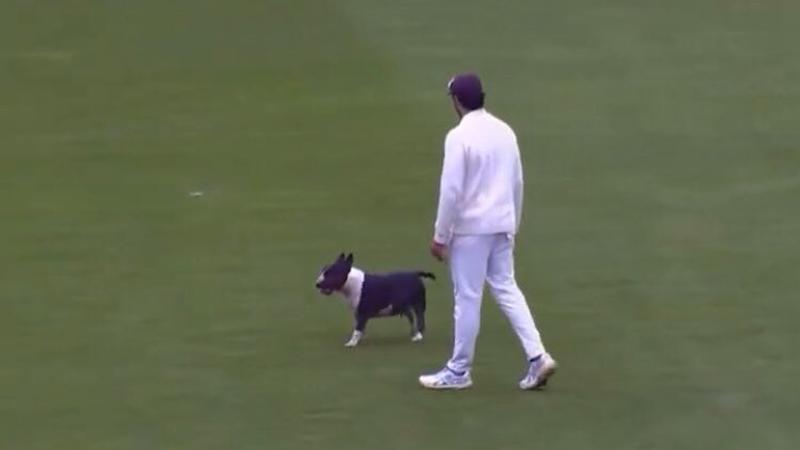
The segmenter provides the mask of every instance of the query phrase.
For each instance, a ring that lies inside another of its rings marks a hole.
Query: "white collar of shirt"
[[[487,111],[483,108],[478,108],[480,109],[473,110],[468,112],[462,116],[460,123],[471,120],[473,118],[475,118],[483,115],[487,113]]]
[[[341,290],[341,292],[344,297],[346,304],[352,309],[356,309],[359,304],[364,280],[365,276],[364,272],[354,267],[350,271],[347,279]]]

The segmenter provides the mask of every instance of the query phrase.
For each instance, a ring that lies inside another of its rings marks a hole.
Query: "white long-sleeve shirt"
[[[440,192],[434,239],[437,243],[448,244],[453,235],[465,235],[507,233],[516,234],[521,222],[523,194],[523,174],[520,154],[516,137],[511,127],[484,109],[479,109],[465,114],[458,125],[447,134],[444,147],[444,159],[440,184]]]

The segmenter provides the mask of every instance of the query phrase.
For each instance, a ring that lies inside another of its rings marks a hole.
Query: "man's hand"
[[[432,240],[430,248],[431,253],[434,258],[441,262],[443,262],[447,257],[447,248],[446,244],[439,243],[434,240]]]

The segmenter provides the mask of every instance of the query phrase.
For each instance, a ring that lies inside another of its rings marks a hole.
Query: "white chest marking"
[[[348,275],[347,280],[341,290],[341,292],[344,297],[346,303],[351,309],[355,310],[358,306],[360,302],[361,294],[365,275],[363,271],[353,267]]]

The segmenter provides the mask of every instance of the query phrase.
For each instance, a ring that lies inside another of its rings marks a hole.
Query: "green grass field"
[[[374,1],[366,0],[135,2],[1,0],[0,5],[0,450],[493,449],[800,449],[800,362],[797,357],[800,274],[800,3],[780,0],[579,1]],[[483,74],[490,108],[516,128],[523,148],[527,182],[524,230],[519,238],[517,272],[550,350],[563,366],[545,393],[519,393],[515,385],[525,365],[517,341],[487,296],[472,391],[440,394],[417,388],[417,375],[440,367],[450,352],[452,302],[446,271],[426,254],[434,218],[443,136],[455,120],[443,88],[451,74],[472,68]],[[342,250],[353,251],[360,266],[374,270],[416,267],[435,270],[441,279],[431,288],[428,341],[410,345],[403,320],[373,322],[363,347],[348,352],[342,347],[351,323],[342,303],[320,297],[312,287],[319,268]]]

